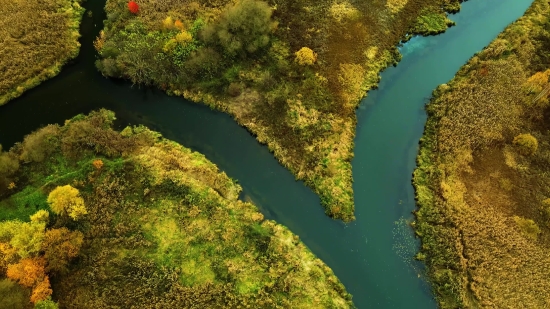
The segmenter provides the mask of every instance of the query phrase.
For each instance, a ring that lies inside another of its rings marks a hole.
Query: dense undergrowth
[[[142,126],[125,128],[121,133],[111,130],[114,115],[111,111],[102,110],[86,116],[80,115],[66,122],[64,126],[50,125],[31,134],[7,152],[0,153],[0,300],[14,309],[32,307],[29,298],[38,305],[34,308],[56,308],[55,301],[63,308],[353,308],[351,297],[326,265],[312,254],[288,229],[264,218],[254,205],[236,199],[242,188],[202,155],[168,140]]]
[[[429,115],[417,160],[418,166],[414,174],[414,182],[419,208],[416,214],[416,230],[422,241],[422,248],[417,258],[426,261],[435,293],[441,308],[548,308],[550,304],[547,294],[550,289],[550,158],[550,141],[548,99],[550,67],[550,6],[546,1],[535,0],[524,16],[511,25],[483,50],[470,59],[450,82],[439,86],[435,91],[427,109]]]
[[[354,210],[351,167],[356,120],[355,110],[361,98],[378,83],[380,71],[401,59],[395,45],[414,34],[432,34],[442,32],[451,24],[444,11],[457,12],[460,2],[452,0],[425,1],[417,0],[361,1],[270,0],[266,2],[254,0],[164,1],[140,0],[137,14],[130,13],[125,0],[108,0],[106,6],[107,18],[104,29],[95,44],[101,58],[96,64],[105,76],[127,78],[138,84],[157,86],[171,94],[179,95],[229,113],[242,125],[256,135],[259,141],[268,145],[280,162],[319,194],[328,215],[348,222],[354,219]]]
[[[46,0],[34,2],[24,1],[0,0],[0,60],[0,106],[19,96],[25,91],[36,86],[45,80],[53,77],[59,73],[63,64],[78,55],[80,45],[78,41],[79,36],[79,26],[84,10],[80,5],[81,0]]]

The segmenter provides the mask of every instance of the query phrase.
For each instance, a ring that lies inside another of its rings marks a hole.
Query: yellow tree
[[[295,53],[296,56],[295,61],[300,65],[312,65],[316,62],[317,58],[317,54],[307,47],[302,47],[300,50]]]
[[[79,190],[69,185],[64,186],[59,186],[52,191],[49,195],[47,200],[53,212],[60,215],[65,214],[69,215],[73,220],[77,220],[87,213],[83,198],[80,195]]]

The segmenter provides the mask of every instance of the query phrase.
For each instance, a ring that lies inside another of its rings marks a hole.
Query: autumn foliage
[[[53,190],[49,195],[47,200],[53,212],[57,214],[68,214],[73,220],[77,220],[83,215],[88,214],[84,204],[84,200],[80,196],[79,190],[69,185],[64,186],[60,186]]]
[[[48,230],[45,234],[44,240],[42,244],[42,249],[44,252],[44,256],[48,263],[47,266],[47,270],[60,272],[65,270],[69,260],[77,256],[83,241],[83,234],[78,231],[71,231],[64,227],[61,228]]]
[[[19,263],[9,265],[7,271],[7,277],[13,280],[26,287],[33,287],[44,278],[45,274],[45,260],[42,258],[27,258],[19,261]]]
[[[296,62],[300,65],[312,65],[316,62],[317,58],[317,54],[307,47],[302,47],[300,50],[295,53],[296,57]]]
[[[128,7],[129,11],[133,14],[137,14],[139,11],[139,5],[134,1],[129,1],[128,3]]]

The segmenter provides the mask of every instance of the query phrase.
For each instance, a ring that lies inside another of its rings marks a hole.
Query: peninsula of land
[[[120,132],[113,130],[114,113],[101,109],[87,116],[79,115],[67,121],[64,126],[48,125],[27,136],[7,152],[0,151],[0,300],[5,308],[234,308],[354,308],[350,296],[331,270],[285,227],[264,218],[254,205],[238,200],[240,186],[204,157],[142,126],[127,127]]]
[[[396,47],[402,39],[406,40],[414,34],[432,34],[442,32],[452,24],[444,12],[457,12],[460,7],[458,0],[443,0],[431,1],[409,0],[369,1],[358,2],[330,0],[320,1],[306,0],[296,1],[222,0],[200,1],[108,0],[106,5],[107,19],[95,45],[101,57],[96,66],[105,76],[129,79],[136,84],[151,85],[226,112],[257,136],[258,141],[267,145],[281,163],[319,195],[328,215],[347,222],[354,220],[354,209],[351,164],[356,123],[355,109],[368,90],[376,87],[382,69],[399,62],[400,55]]]

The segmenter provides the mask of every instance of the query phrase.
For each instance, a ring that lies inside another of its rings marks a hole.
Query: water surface
[[[94,13],[91,18],[85,15],[81,29],[83,35],[81,53],[72,65],[66,66],[60,75],[0,108],[0,143],[8,147],[36,128],[49,123],[60,123],[78,113],[86,113],[103,106],[117,113],[119,128],[127,124],[144,124],[168,137],[204,154],[230,176],[238,180],[244,189],[243,197],[253,200],[267,217],[287,226],[304,241],[313,252],[332,268],[354,298],[357,308],[432,308],[436,306],[428,285],[423,278],[422,264],[411,259],[418,246],[407,223],[415,206],[413,190],[410,181],[418,144],[426,118],[423,108],[435,86],[449,81],[462,64],[491,41],[505,26],[522,15],[531,0],[472,0],[463,4],[462,12],[451,17],[458,24],[442,35],[424,38],[414,38],[400,49],[404,56],[399,65],[383,72],[379,90],[372,91],[358,110],[358,124],[353,172],[357,221],[347,225],[326,217],[316,195],[279,164],[265,146],[258,144],[252,136],[229,117],[204,106],[166,95],[159,91],[133,86],[127,82],[104,79],[95,69],[92,41],[102,26],[104,1],[88,1],[85,6]]]

